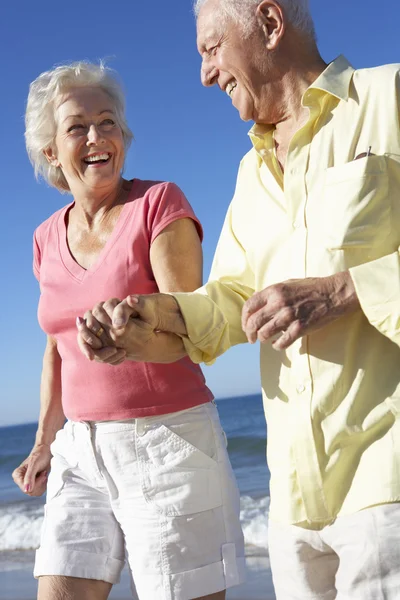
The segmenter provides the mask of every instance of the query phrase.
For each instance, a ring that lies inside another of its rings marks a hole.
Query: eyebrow
[[[84,118],[84,116],[80,114],[75,114],[73,115],[68,115],[62,122],[64,123],[66,120],[74,118]],[[97,116],[100,116],[105,113],[109,113],[114,114],[113,110],[111,109],[105,109],[101,111],[100,111]]]

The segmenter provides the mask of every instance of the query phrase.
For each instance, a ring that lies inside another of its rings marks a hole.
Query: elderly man
[[[307,0],[197,0],[198,48],[202,58],[202,83],[207,86],[218,85],[230,98],[242,119],[256,122],[249,134],[253,147],[240,164],[236,191],[221,234],[209,282],[196,293],[130,297],[113,311],[116,341],[131,313],[136,318],[136,351],[131,333],[130,358],[141,359],[141,344],[164,330],[181,336],[185,350],[194,362],[211,363],[232,345],[260,340],[263,395],[268,428],[268,459],[271,472],[270,553],[276,595],[279,600],[324,599],[394,600],[400,593],[400,201],[400,67],[396,65],[355,71],[343,56],[326,66],[318,51]]]

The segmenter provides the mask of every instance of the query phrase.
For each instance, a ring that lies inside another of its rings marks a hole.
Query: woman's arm
[[[184,218],[173,222],[164,229],[156,238],[150,247],[150,260],[154,276],[160,292],[191,292],[202,286],[203,257],[200,238],[193,220],[189,218]],[[129,336],[129,328],[126,329],[127,344],[125,346],[128,360],[142,360],[144,356],[147,362],[171,363],[187,355],[182,339],[177,334],[162,332],[155,332],[140,320],[136,320],[134,331]],[[147,329],[151,335],[147,347],[128,343],[137,341],[137,333],[138,327]],[[118,347],[121,342],[116,338]]]
[[[126,359],[135,361],[168,363],[177,361],[187,355],[182,339],[178,335],[157,331],[139,319],[130,319],[124,330],[117,331],[110,329],[113,310],[120,303],[115,298],[105,303],[100,303],[85,315],[86,324],[82,319],[78,326],[78,342],[82,352],[90,359],[110,363],[110,359],[101,356],[99,347],[104,344],[93,333],[101,328],[107,331],[117,347],[126,350]],[[160,292],[168,293],[173,291],[188,292],[193,291],[202,285],[202,252],[200,238],[193,220],[189,218],[183,218],[173,222],[163,229],[155,239],[150,248],[150,260],[154,276]],[[113,364],[120,364],[123,359]]]
[[[191,292],[202,286],[203,257],[200,238],[193,220],[189,218],[183,218],[173,222],[160,232],[152,244],[150,250],[150,260],[154,276],[160,292]],[[116,341],[116,345],[126,350],[128,360],[136,360],[159,363],[169,363],[177,361],[187,355],[182,339],[177,334],[155,331],[140,319],[134,319],[129,322],[122,337],[112,330],[111,335]],[[149,341],[144,341],[147,335]]]
[[[188,218],[183,218],[172,223],[163,230],[154,241],[150,249],[150,260],[154,276],[160,292],[191,292],[202,286],[203,259],[200,238],[193,220]]]
[[[62,428],[65,420],[61,403],[61,358],[58,352],[56,340],[48,336],[43,362],[40,397],[41,399],[39,421],[34,447],[27,458],[13,473],[13,479],[22,491],[32,496],[39,496],[43,494],[46,488],[47,476],[50,466],[51,455],[50,446],[53,441],[58,430]]]

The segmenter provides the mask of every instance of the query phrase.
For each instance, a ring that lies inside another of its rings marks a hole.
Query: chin
[[[253,120],[251,116],[245,115],[240,114],[240,117],[242,121],[247,122],[251,121]]]
[[[253,120],[253,106],[245,105],[244,107],[243,105],[237,107],[238,112],[241,120],[245,122],[247,122]]]
[[[238,110],[240,118],[240,119],[245,122],[251,121],[253,120],[253,116],[251,112],[247,110],[245,111]]]

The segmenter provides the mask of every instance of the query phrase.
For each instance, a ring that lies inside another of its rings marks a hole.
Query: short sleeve
[[[184,218],[189,218],[193,220],[201,240],[203,239],[203,232],[202,227],[191,206],[180,188],[175,183],[166,182],[153,187],[149,191],[149,208],[147,218],[147,225],[151,244],[156,238],[168,225],[177,220]]]
[[[40,275],[41,255],[41,251],[40,246],[38,240],[38,232],[39,231],[35,230],[33,238],[33,271],[36,278],[40,283]]]

